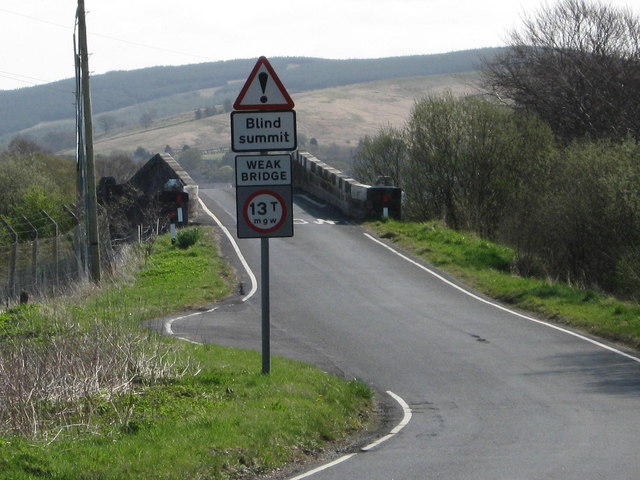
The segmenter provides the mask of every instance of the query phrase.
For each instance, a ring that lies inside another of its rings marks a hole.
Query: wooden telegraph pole
[[[86,217],[88,241],[89,267],[91,279],[97,284],[101,278],[100,250],[98,229],[97,204],[93,142],[92,116],[89,77],[88,51],[87,42],[84,0],[78,0],[77,17],[78,24],[81,88],[83,107],[84,127],[83,131],[84,137],[84,160],[86,164],[86,189],[84,193],[87,199],[86,204],[87,208]]]

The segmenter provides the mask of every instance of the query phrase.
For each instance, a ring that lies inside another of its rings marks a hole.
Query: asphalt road
[[[295,237],[270,240],[272,354],[304,360],[337,374],[362,379],[381,392],[392,391],[408,402],[413,414],[410,422],[399,434],[378,447],[313,475],[313,479],[421,480],[442,479],[510,479],[640,479],[640,363],[597,344],[499,308],[464,292],[455,281],[448,283],[386,248],[328,207],[322,207],[298,195],[294,198]],[[260,290],[251,299],[227,301],[213,312],[173,321],[173,334],[193,340],[260,349]],[[235,198],[233,189],[201,190],[201,198],[231,232],[235,232]],[[238,244],[249,266],[260,277],[260,239],[239,240]],[[251,291],[251,280],[237,264],[246,295]],[[236,258],[225,241],[225,251],[234,263]]]

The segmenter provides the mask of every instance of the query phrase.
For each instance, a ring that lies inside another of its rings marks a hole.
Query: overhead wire
[[[34,86],[41,86],[45,88],[63,93],[69,93],[68,91],[55,87],[49,86],[54,81],[29,76],[11,72],[4,71],[0,71],[0,77],[9,79]]]
[[[138,47],[175,54],[202,60],[214,61],[217,60],[211,57],[173,49],[148,44],[94,32],[89,32],[89,37],[97,37]],[[77,15],[75,24],[73,28],[65,25],[40,18],[18,12],[0,7],[0,12],[2,12],[14,15],[38,22],[50,25],[67,30],[72,30],[75,32],[77,24]],[[34,85],[40,85],[29,80],[24,80],[20,78],[14,78],[5,75],[10,75],[38,81],[45,83],[53,83],[50,81],[11,72],[0,72],[1,77],[7,78]]]
[[[0,76],[35,86],[41,85],[45,86],[49,83],[53,83],[53,81],[29,76],[13,72],[8,72],[0,72]],[[22,13],[1,7],[0,8],[0,12],[2,12],[28,19],[34,21],[50,25],[67,30],[69,29],[69,26],[47,20]],[[58,91],[63,91],[54,87],[48,87]]]
[[[66,25],[65,25],[35,17],[0,7],[0,11],[18,16],[32,20],[47,24],[66,29],[70,28]]]

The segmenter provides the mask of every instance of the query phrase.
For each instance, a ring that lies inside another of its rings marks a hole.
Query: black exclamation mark
[[[268,81],[269,76],[267,72],[262,72],[258,74],[258,76],[263,95],[260,99],[261,103],[267,103],[268,99],[266,95],[264,95],[266,90],[266,86]]]

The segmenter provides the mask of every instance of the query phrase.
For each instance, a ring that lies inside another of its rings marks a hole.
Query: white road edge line
[[[361,452],[368,452],[399,433],[410,421],[412,417],[412,411],[408,404],[399,396],[391,391],[387,391],[386,393],[399,403],[402,408],[404,413],[403,418],[399,424],[390,431],[390,433],[382,437],[376,441],[360,449]],[[348,460],[357,455],[357,453],[351,453],[343,456],[333,461],[318,467],[295,477],[288,479],[291,480],[301,480],[333,467]]]
[[[399,433],[410,421],[412,417],[412,411],[408,404],[399,396],[391,391],[385,392],[399,403],[403,411],[403,418],[399,424],[391,430],[389,434],[362,448],[360,452],[367,452],[377,447]],[[228,230],[213,213],[209,210],[201,199],[199,199],[200,204],[205,212],[213,219],[229,239],[233,246],[235,251],[248,274],[252,282],[252,288],[248,295],[243,298],[241,302],[244,302],[253,296],[257,290],[257,281],[255,276],[248,265],[237,244]],[[344,456],[310,471],[292,478],[288,480],[301,480],[308,477],[337,465],[357,455],[357,453],[353,453]],[[172,324],[177,321],[194,316],[215,311],[219,307],[215,307],[204,312],[197,312],[167,320],[164,324],[164,330],[167,335],[173,336]],[[181,337],[175,337],[181,340],[196,344],[200,343]]]
[[[205,213],[211,217],[225,234],[231,243],[238,257],[250,278],[252,286],[250,292],[240,301],[245,302],[253,296],[257,291],[257,280],[240,250],[239,246],[229,231],[205,204],[200,198],[199,202]]]
[[[250,292],[240,300],[244,303],[253,296],[257,290],[257,280],[241,252],[237,243],[229,231],[212,212],[208,208],[200,198],[199,202],[205,213],[211,217],[226,235],[230,241],[243,266],[249,275],[252,285]],[[177,339],[196,344],[200,344],[201,343],[182,337],[175,336],[172,327],[174,322],[198,315],[215,311],[218,307],[213,308],[202,312],[197,312],[167,320],[165,321],[163,326],[165,335],[173,336]]]
[[[352,453],[339,458],[331,462],[321,466],[302,474],[295,477],[288,479],[291,480],[301,480],[328,469],[354,457],[358,453]]]
[[[575,332],[547,322],[536,319],[480,297],[453,283],[432,270],[415,261],[367,233],[363,233],[366,237],[403,259],[435,277],[444,283],[458,290],[468,296],[476,300],[503,311],[527,320],[556,330],[572,336],[619,355],[635,362],[640,363],[640,358],[626,353],[620,350]]]
[[[367,452],[377,447],[381,444],[385,442],[399,433],[402,429],[408,425],[411,420],[412,416],[412,411],[409,405],[399,396],[391,391],[387,391],[386,393],[399,403],[403,410],[403,418],[399,424],[391,430],[389,434],[362,448],[361,449],[362,452]]]
[[[217,310],[218,306],[205,311],[196,312],[189,314],[170,319],[165,320],[163,326],[165,335],[174,337],[174,338],[191,343],[200,345],[201,343],[196,341],[185,338],[184,337],[176,336],[172,329],[172,326],[174,322],[188,318],[206,313],[210,313]]]

